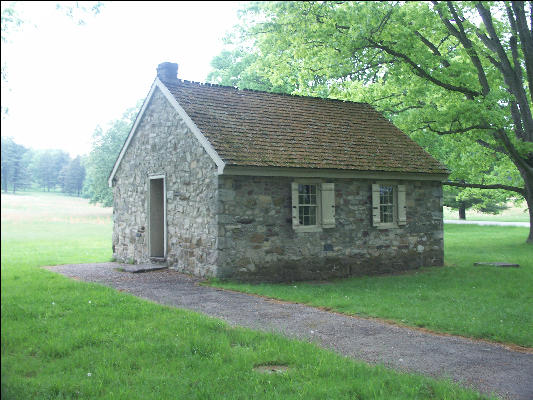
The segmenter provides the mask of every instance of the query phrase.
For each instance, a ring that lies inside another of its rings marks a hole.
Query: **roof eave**
[[[437,172],[433,173],[427,172],[412,172],[390,171],[370,171],[343,169],[302,168],[292,167],[267,167],[226,165],[223,171],[220,175],[237,175],[260,176],[272,176],[304,178],[331,178],[362,179],[385,179],[408,180],[445,181],[449,177],[449,172]]]

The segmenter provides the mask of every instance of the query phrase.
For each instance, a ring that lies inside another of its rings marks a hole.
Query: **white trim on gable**
[[[169,102],[173,105],[175,109],[195,136],[218,167],[218,174],[222,174],[224,169],[225,164],[211,144],[207,139],[201,132],[197,126],[187,114],[183,108],[179,104],[175,98],[170,92],[164,84],[156,77],[155,83],[165,96]]]
[[[216,151],[189,116],[162,82],[156,76],[156,78],[138,115],[124,145],[115,163],[112,171],[108,179],[108,184],[110,188],[112,185],[113,179],[125,153],[135,133],[138,126],[156,88],[158,88],[183,120],[202,146],[218,167],[218,174],[222,174],[224,170],[225,164]]]
[[[125,153],[128,147],[140,121],[155,90],[156,86],[156,82],[154,81],[148,94],[139,112],[132,128],[125,142],[113,167],[111,174],[109,175],[108,182],[109,187],[112,187],[112,181],[118,168]]]

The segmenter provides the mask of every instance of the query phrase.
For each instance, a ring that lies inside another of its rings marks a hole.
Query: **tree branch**
[[[518,187],[498,184],[489,185],[479,184],[475,184],[459,182],[443,182],[442,185],[449,186],[468,188],[491,189],[501,189],[515,192],[525,197],[527,194],[526,189]]]
[[[377,48],[383,50],[390,55],[399,58],[403,60],[414,69],[415,73],[419,76],[435,84],[436,85],[448,90],[465,94],[469,98],[473,98],[477,96],[481,95],[481,93],[470,89],[465,87],[457,86],[443,82],[436,78],[432,76],[409,57],[405,54],[399,52],[383,44],[381,44],[369,38],[366,39],[372,47]]]
[[[491,39],[484,33],[478,28],[476,28],[476,34],[480,40],[484,43],[487,48],[495,53],[497,53],[497,47],[493,40]]]
[[[516,23],[515,24],[515,28],[518,33],[525,61],[527,78],[529,83],[530,99],[533,99],[533,35],[529,34],[525,12],[524,3],[520,1],[512,1],[512,10],[514,13]],[[512,11],[508,10],[508,14]],[[533,13],[530,17],[533,18]]]
[[[518,138],[524,140],[525,138],[525,133],[523,129],[522,123],[519,110],[516,102],[511,100],[510,104],[510,108],[512,117],[515,127],[515,133]]]
[[[476,2],[476,7],[481,18],[490,37],[490,43],[494,46],[494,50],[498,56],[501,64],[504,81],[516,99],[520,112],[526,134],[526,140],[533,141],[533,119],[523,84],[522,80],[520,80],[517,72],[513,69],[493,24],[491,12],[480,2]]]
[[[440,135],[456,134],[463,133],[473,130],[478,129],[490,129],[492,128],[488,125],[484,124],[479,124],[467,127],[466,128],[452,129],[444,131],[440,131],[433,128],[428,124],[424,127],[428,128],[431,131]]]
[[[485,55],[490,62],[503,74],[504,72],[502,65],[495,59],[489,54],[485,54]]]
[[[335,28],[340,31],[343,30],[348,30],[351,28],[348,26],[340,25],[336,23],[335,24]]]
[[[415,31],[414,34],[418,37],[419,37],[422,42],[431,50],[433,54],[441,59],[442,66],[446,67],[446,68],[450,66],[450,64],[442,55],[436,46],[423,36],[419,31]]]
[[[517,167],[521,167],[524,171],[529,177],[533,178],[533,166],[528,163],[518,152],[508,137],[505,133],[503,129],[499,129],[495,132],[493,132],[494,137],[502,142],[504,146],[507,151],[508,156],[512,159]]]
[[[492,145],[485,141],[481,139],[477,139],[476,142],[480,145],[493,151],[507,155],[504,148],[497,146]]]
[[[532,40],[533,38],[533,1],[530,0],[529,2],[530,10],[530,26],[529,35],[530,33]],[[527,21],[526,23],[526,29],[527,27]]]
[[[404,106],[406,107],[400,109],[386,108],[380,109],[380,111],[385,112],[387,112],[393,114],[399,114],[406,111],[414,109],[420,109],[424,107],[425,105],[424,103],[420,103],[420,104],[408,106]],[[398,105],[402,104],[400,103],[401,104],[396,104]]]
[[[372,36],[374,34],[376,34],[382,30],[389,20],[394,10],[395,9],[391,8],[390,9],[383,18],[382,20],[376,29],[371,29]]]
[[[374,98],[373,101],[376,102],[384,100],[395,97],[397,97],[401,94],[395,93],[392,94],[378,98]]]
[[[451,0],[447,2],[448,8],[454,19],[458,29],[454,27],[450,21],[445,17],[440,8],[437,1],[432,1],[442,21],[450,33],[458,39],[463,46],[477,71],[478,79],[482,89],[482,93],[484,96],[488,94],[490,90],[487,78],[480,60],[471,41],[467,36],[461,21],[462,19],[458,14]]]

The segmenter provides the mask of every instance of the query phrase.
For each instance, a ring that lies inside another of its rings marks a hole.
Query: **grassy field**
[[[380,366],[372,367],[321,349],[311,344],[289,340],[280,336],[232,328],[221,321],[194,313],[159,305],[98,285],[74,281],[37,267],[44,265],[106,261],[111,257],[110,240],[111,232],[110,211],[89,205],[83,200],[52,195],[2,195],[1,341],[2,351],[1,380],[1,399],[8,399],[244,399],[256,398],[275,399],[478,399],[481,395],[463,389],[447,381],[439,381],[412,374],[400,374]],[[254,366],[274,364],[288,366],[288,372],[276,374],[262,374],[255,371]]]
[[[245,284],[230,282],[211,281],[211,285],[325,308],[352,315],[378,317],[409,326],[422,327],[431,330],[533,347],[533,247],[524,243],[528,233],[528,228],[461,225],[446,225],[445,230],[445,267],[424,268],[414,272],[396,275],[349,278],[318,285],[314,283],[270,284]],[[520,264],[520,268],[474,267],[473,262],[511,262]]]
[[[490,221],[513,222],[529,222],[529,216],[526,203],[524,202],[518,205],[509,202],[509,208],[498,214],[493,214],[483,213],[473,210],[466,210],[466,219],[472,221]],[[458,212],[457,210],[453,210],[447,207],[444,207],[444,219],[449,220],[455,220],[459,219]]]
[[[89,205],[86,199],[65,196],[55,193],[46,193],[32,192],[14,195],[2,195],[1,199],[2,243],[2,260],[15,258],[17,262],[27,265],[56,265],[61,263],[92,262],[98,262],[109,261],[112,255],[111,244],[112,223],[111,219],[112,209]],[[58,260],[58,254],[63,258]]]

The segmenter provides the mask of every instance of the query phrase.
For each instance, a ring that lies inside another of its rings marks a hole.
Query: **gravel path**
[[[116,271],[122,265],[113,263],[56,266],[49,269],[80,280],[100,283],[159,303],[192,310],[223,319],[229,323],[254,329],[281,333],[290,337],[313,342],[347,356],[373,363],[381,363],[398,370],[416,372],[436,377],[447,377],[483,392],[495,392],[503,398],[533,400],[533,354],[509,350],[502,346],[475,341],[453,336],[436,335],[384,323],[374,320],[345,316],[298,304],[292,304],[198,285],[199,280],[170,270],[165,270],[136,274]]]

